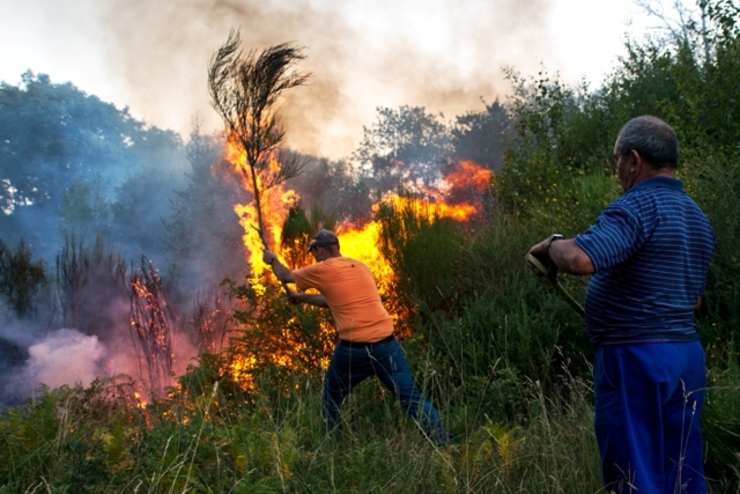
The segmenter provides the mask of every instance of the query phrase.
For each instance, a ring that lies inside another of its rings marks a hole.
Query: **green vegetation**
[[[381,227],[377,245],[396,273],[386,303],[398,317],[410,363],[422,390],[432,398],[461,444],[442,450],[427,441],[378,382],[370,381],[359,387],[343,406],[347,424],[340,438],[326,434],[320,416],[322,361],[331,351],[330,319],[325,311],[297,309],[284,303],[281,287],[265,278],[266,289],[230,282],[228,292],[239,308],[234,314],[231,345],[221,353],[203,353],[166,397],[142,405],[125,377],[95,382],[87,388],[42,389],[37,397],[0,415],[0,493],[31,492],[211,492],[215,493],[328,492],[408,492],[603,493],[593,421],[590,369],[593,353],[580,318],[523,266],[527,247],[556,231],[570,236],[584,230],[619,193],[611,153],[617,130],[631,117],[651,112],[674,125],[683,148],[679,175],[715,227],[718,243],[703,307],[696,317],[707,355],[708,385],[703,422],[706,445],[706,469],[712,494],[740,491],[740,255],[736,247],[740,232],[740,90],[740,17],[731,0],[703,2],[711,33],[688,24],[689,37],[666,43],[630,43],[620,66],[597,91],[568,86],[544,73],[529,81],[511,72],[515,95],[505,105],[514,134],[488,192],[484,217],[465,225],[417,209],[384,207],[377,214]],[[298,205],[291,213],[283,244],[296,248],[321,218],[330,224],[336,218],[315,208],[309,216]],[[399,154],[373,143],[384,135],[376,129],[367,132],[363,152],[368,163],[392,164]],[[37,270],[21,245],[16,254],[6,249],[7,263]],[[576,298],[583,298],[588,279],[564,276],[563,282]],[[372,177],[390,187],[406,172],[401,166]],[[322,183],[338,166],[324,162],[305,184]],[[381,113],[388,120],[414,117],[415,109]],[[348,197],[363,188],[334,178]],[[470,115],[458,120],[457,137],[475,119]],[[433,117],[423,112],[418,117],[436,132]],[[499,103],[486,108],[500,122]],[[431,155],[450,143],[425,148]],[[510,133],[497,124],[496,139]],[[27,292],[35,294],[35,274]]]

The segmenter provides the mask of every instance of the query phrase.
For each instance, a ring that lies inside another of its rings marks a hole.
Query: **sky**
[[[469,111],[480,111],[497,99],[504,101],[512,91],[503,69],[509,67],[525,77],[535,76],[543,69],[569,83],[585,80],[597,86],[624,52],[625,36],[642,37],[646,24],[644,12],[629,0],[89,0],[0,0],[0,81],[17,86],[26,70],[49,75],[54,83],[70,82],[83,91],[130,111],[132,116],[153,126],[176,131],[186,139],[196,120],[207,133],[221,130],[222,122],[210,104],[207,87],[207,70],[210,59],[235,28],[240,31],[245,52],[288,42],[303,48],[306,58],[295,67],[312,75],[307,85],[291,90],[279,108],[288,146],[299,152],[335,159],[348,157],[361,141],[363,128],[374,124],[379,107],[424,106],[429,113],[442,114],[446,122]]]

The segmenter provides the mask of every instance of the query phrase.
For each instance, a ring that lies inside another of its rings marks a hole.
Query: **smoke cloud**
[[[0,393],[0,405],[15,405],[34,395],[42,384],[52,389],[65,385],[73,386],[77,384],[88,386],[95,378],[104,376],[105,359],[108,352],[97,336],[87,336],[73,329],[62,328],[44,335],[40,327],[32,323],[19,321],[5,317],[0,332],[0,353],[2,360],[0,367],[0,377],[3,383]]]
[[[30,346],[28,350],[29,355],[24,372],[25,379],[34,388],[41,384],[45,384],[53,389],[65,385],[80,384],[85,387],[101,374],[101,365],[106,354],[106,350],[98,340],[97,336],[88,336],[71,329],[59,329],[44,340]]]
[[[69,80],[87,92],[130,109],[134,117],[187,135],[194,115],[199,117],[207,131],[221,129],[221,122],[208,100],[206,72],[210,57],[226,41],[230,28],[240,29],[245,48],[258,50],[287,41],[306,48],[307,59],[297,67],[314,75],[308,86],[292,90],[281,109],[289,146],[303,153],[336,159],[348,156],[360,140],[363,127],[373,123],[377,107],[422,106],[451,118],[464,112],[482,110],[481,97],[490,102],[509,91],[510,85],[503,77],[502,67],[512,66],[526,75],[537,71],[543,61],[557,65],[559,60],[553,49],[546,21],[554,0],[509,0],[465,2],[446,0],[403,2],[392,0],[337,2],[330,0],[180,0],[167,2],[74,0],[62,3],[45,0],[29,0],[36,8],[24,8],[25,29],[11,45],[38,45],[54,55],[58,67],[35,66],[32,59],[24,61],[32,70],[50,74],[55,81]]]
[[[35,395],[43,384],[54,390],[62,385],[88,387],[95,379],[126,375],[133,379],[143,394],[161,391],[150,388],[146,364],[129,331],[123,324],[95,328],[97,334],[87,335],[75,329],[63,328],[50,331],[31,321],[18,320],[0,298],[0,384],[0,411],[9,406],[14,406]],[[186,333],[176,332],[172,334],[173,340],[173,379],[164,385],[174,384],[175,377],[183,375],[198,350]],[[124,303],[121,299],[120,304],[101,309],[101,321],[108,314],[125,322]]]

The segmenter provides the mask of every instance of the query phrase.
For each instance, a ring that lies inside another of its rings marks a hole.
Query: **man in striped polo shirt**
[[[567,273],[592,276],[585,300],[585,320],[590,339],[597,349],[594,371],[595,397],[595,429],[600,451],[603,479],[610,492],[683,493],[707,493],[703,469],[703,447],[700,425],[705,383],[704,353],[695,328],[694,312],[700,305],[705,288],[709,264],[715,249],[715,238],[709,221],[674,176],[678,158],[678,142],[675,132],[668,124],[653,116],[641,116],[629,121],[620,131],[614,149],[618,177],[624,194],[603,211],[594,225],[571,240],[556,234],[532,247],[529,253]]]

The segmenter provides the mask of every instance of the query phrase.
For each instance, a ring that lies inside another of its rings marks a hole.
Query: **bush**
[[[35,298],[47,282],[45,267],[42,261],[32,262],[32,252],[22,240],[14,252],[0,239],[0,294],[6,298],[11,307],[19,317],[25,316],[33,310]]]

